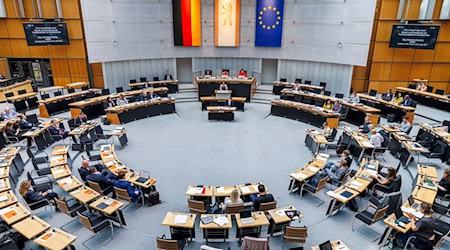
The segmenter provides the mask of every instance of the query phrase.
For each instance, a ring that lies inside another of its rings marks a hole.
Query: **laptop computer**
[[[394,212],[397,219],[397,221],[398,221],[404,224],[408,224],[411,220],[411,219],[405,216],[404,215],[401,209],[401,208],[398,209],[394,211],[396,212]],[[402,225],[398,224],[400,225],[398,226],[404,226]]]
[[[319,249],[322,250],[332,250],[332,246],[330,241],[329,240],[319,245]]]
[[[413,197],[414,196],[410,196],[408,199],[408,202],[411,208],[416,209],[418,209],[420,205],[419,203],[416,203]]]
[[[246,210],[242,210],[239,212],[242,225],[243,224],[250,224],[254,222],[254,220],[251,213],[251,210],[247,209]]]
[[[139,174],[140,177],[136,180],[137,182],[141,183],[145,183],[150,177],[150,173],[146,171],[141,171]]]

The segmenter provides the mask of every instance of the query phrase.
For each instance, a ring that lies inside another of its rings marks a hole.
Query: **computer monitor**
[[[251,210],[249,209],[245,209],[247,210],[243,210],[239,211],[240,217],[241,219],[251,217]]]
[[[332,250],[331,242],[329,240],[319,245],[319,249],[322,250]]]
[[[399,208],[394,211],[394,212],[397,219],[401,218],[403,216],[403,212],[402,212],[401,208]]]

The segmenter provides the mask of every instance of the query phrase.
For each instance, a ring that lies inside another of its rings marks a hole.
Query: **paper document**
[[[256,191],[258,191],[258,188],[259,184],[255,185],[253,185],[253,189]]]
[[[336,196],[336,192],[335,194],[334,192],[330,190],[331,191],[327,191],[326,194],[332,197],[335,197]]]
[[[222,193],[220,194],[224,193],[224,187],[220,187],[216,189],[217,193]]]
[[[322,162],[326,162],[328,159],[329,158],[325,158],[320,156],[316,158],[318,159],[317,160]]]
[[[246,186],[242,187],[241,188],[242,193],[249,193],[250,191],[250,189]]]
[[[176,215],[175,219],[174,220],[174,224],[186,224],[187,222],[188,216],[186,215]]]
[[[277,214],[280,216],[285,216],[286,215],[285,210],[281,209],[279,210],[277,210],[276,213]]]
[[[61,179],[62,184],[63,183],[67,183],[65,184],[70,185],[73,183],[73,179],[70,177],[66,177],[68,178]]]
[[[194,194],[201,194],[203,190],[203,188],[197,187],[192,187],[189,189],[189,193]]]
[[[64,169],[58,169],[52,172],[55,174],[61,174],[65,172]]]
[[[2,214],[2,215],[11,211],[12,209],[13,211],[13,207],[11,205],[10,207],[6,207],[6,208],[0,210],[0,214]]]
[[[292,176],[297,179],[306,179],[308,176],[302,173],[293,173]]]
[[[329,154],[321,153],[318,154],[319,157],[328,158],[329,156]]]
[[[2,196],[0,196],[0,202],[6,201],[9,200],[8,196],[6,195]]]
[[[5,169],[4,168],[0,168],[0,175],[4,175],[5,173]]]
[[[356,187],[361,187],[363,184],[355,180],[354,179],[351,183],[351,185],[358,186]]]
[[[422,218],[423,217],[423,213],[421,213],[421,212],[409,207],[406,207],[402,206],[401,208],[402,212],[407,213],[408,213],[412,214],[418,218]]]
[[[307,169],[312,172],[316,173],[319,169],[319,168],[312,166],[308,166]]]
[[[225,216],[219,216],[217,217],[212,221],[221,227],[224,225],[228,224],[229,222],[227,217]]]
[[[369,169],[366,169],[366,172],[372,176],[373,176],[377,175],[377,171]]]

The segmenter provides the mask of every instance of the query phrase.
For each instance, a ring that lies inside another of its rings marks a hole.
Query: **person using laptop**
[[[352,93],[348,100],[350,103],[359,103],[360,101],[360,99],[356,92],[352,92]]]
[[[370,186],[369,184],[369,189],[373,189],[371,188],[377,183],[378,183],[384,186],[377,186],[373,193],[374,196],[378,196],[377,195],[376,190],[380,190],[380,191],[384,192],[388,192],[389,190],[385,187],[389,187],[394,181],[397,177],[395,168],[391,167],[388,167],[387,170],[387,176],[385,177],[379,174],[372,175],[373,179],[373,181]]]
[[[235,188],[233,188],[231,192],[230,197],[226,197],[222,205],[222,212],[225,213],[227,205],[237,205],[242,204],[244,203],[242,199],[240,197],[238,190]]]
[[[423,213],[423,217],[416,222],[416,219],[415,215],[407,213],[408,217],[410,218],[412,223],[410,231],[405,234],[399,233],[397,238],[396,243],[403,248],[407,241],[409,237],[413,236],[417,237],[414,242],[414,246],[419,249],[428,250],[433,249],[435,237],[434,230],[433,226],[436,220],[432,216],[432,212],[431,205],[424,202],[420,204],[420,212]]]
[[[437,187],[438,188],[437,192],[437,196],[442,197],[443,197],[448,194],[450,194],[450,168],[448,168],[443,171],[443,176],[439,182],[437,180],[433,180],[433,182]]]
[[[222,82],[219,86],[219,90],[228,90],[228,85],[224,82]]]
[[[258,187],[259,196],[253,195],[251,195],[250,198],[252,200],[254,209],[255,211],[259,211],[259,210],[261,203],[266,203],[275,201],[274,200],[274,198],[272,194],[268,194],[266,191],[265,187],[263,184],[259,184]]]
[[[412,125],[411,124],[409,121],[409,118],[407,116],[403,116],[401,124],[398,126],[398,130],[399,128],[401,132],[407,133],[410,129]]]
[[[125,172],[122,171],[118,173],[118,180],[115,180],[114,182],[114,186],[122,189],[127,190],[128,195],[131,197],[131,201],[133,202],[137,202],[140,200],[139,199],[142,195],[141,191],[135,188],[133,184],[127,181],[126,178]]]
[[[352,161],[351,156],[350,158],[351,152],[347,149],[345,149],[341,155],[340,161],[341,160],[345,160],[347,164],[347,166],[351,166],[350,165]],[[326,165],[325,164],[324,169],[336,169],[336,165],[337,165],[341,162],[339,161],[328,161]]]

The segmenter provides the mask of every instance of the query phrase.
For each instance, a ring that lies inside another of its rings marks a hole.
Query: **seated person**
[[[107,191],[103,194],[106,195],[113,191],[111,187],[114,185],[114,181],[118,178],[113,174],[106,171],[102,173],[99,171],[94,167],[90,167],[89,170],[90,174],[86,176],[87,181],[89,181],[94,182],[99,184],[101,189]],[[114,191],[113,193],[113,199],[115,196]]]
[[[77,127],[84,123],[88,122],[86,121],[88,120],[86,115],[82,112],[80,112],[78,116],[74,121],[74,125]]]
[[[90,169],[89,162],[87,160],[83,160],[82,163],[81,167],[79,169],[79,173],[82,180],[86,182],[87,179],[85,178],[90,174],[89,167]]]
[[[6,81],[7,79],[4,75],[0,73],[0,80]]]
[[[114,181],[114,185],[115,187],[127,190],[128,194],[131,198],[131,201],[134,202],[139,202],[139,198],[142,197],[142,192],[138,189],[134,188],[134,184],[131,183],[127,181],[125,176],[127,175],[123,171],[118,173],[118,180],[116,180]]]
[[[373,124],[370,124],[368,125],[369,131],[367,134],[367,138],[369,138],[369,140],[372,134],[371,133],[372,129],[376,128],[375,127]]]
[[[348,101],[351,103],[359,103],[360,101],[360,99],[356,92],[352,92],[351,96],[350,96]]]
[[[347,164],[348,167],[350,167],[352,162],[351,156],[351,152],[347,149],[345,150],[344,150],[339,161],[328,161],[326,165],[325,164],[324,169],[336,169],[336,165],[339,164],[340,160],[345,160]]]
[[[340,113],[342,108],[342,106],[338,100],[335,100],[333,106],[334,107],[330,110],[337,113]]]
[[[224,82],[222,82],[219,86],[219,90],[228,90],[228,85]]]
[[[255,211],[259,211],[259,210],[261,203],[273,202],[274,200],[274,196],[273,198],[272,194],[267,194],[266,191],[265,186],[261,184],[257,186],[259,187],[258,188],[259,196],[254,195],[250,195],[250,199],[252,200],[254,209]]]
[[[212,75],[212,71],[210,70],[205,70],[205,76],[211,76]]]
[[[153,89],[148,89],[150,90],[146,91],[145,96],[144,94],[145,100],[151,100],[149,101],[153,100],[160,99],[159,95],[158,95],[153,92]]]
[[[402,103],[402,106],[412,106],[413,104],[413,100],[408,96],[410,95],[405,95],[404,99]]]
[[[369,124],[372,124],[370,118],[367,116],[366,116],[363,123],[360,127],[360,131],[363,133],[367,133],[366,134],[370,131],[369,126]]]
[[[31,204],[45,199],[56,205],[54,201],[54,199],[58,199],[58,195],[56,193],[52,192],[38,192],[34,191],[31,185],[31,181],[27,180],[25,180],[20,183],[19,192],[28,204]]]
[[[416,87],[416,89],[420,91],[425,92],[427,91],[427,87],[423,82],[419,82]]]
[[[167,70],[165,76],[164,75],[164,80],[173,80],[173,78],[169,71],[170,70]]]
[[[51,135],[58,135],[62,137],[64,139],[68,136],[68,132],[65,131],[59,127],[59,123],[55,120],[52,120],[51,122],[51,126],[49,127],[49,131]],[[52,138],[57,141],[61,139],[62,138],[56,137]]]
[[[125,98],[123,94],[120,94],[118,99],[116,101],[116,105],[118,106],[126,104],[128,104],[128,100]]]
[[[225,106],[228,107],[234,107],[234,102],[233,102],[231,97],[227,99],[225,103]]]
[[[9,137],[17,137],[18,140],[21,141],[25,138],[20,128],[18,128],[14,129],[14,123],[10,122],[9,121],[6,125],[5,130],[5,134]],[[32,144],[32,140],[30,137],[26,137],[27,141],[27,145],[29,148]]]
[[[446,195],[450,194],[450,168],[448,168],[443,171],[443,175],[440,181],[438,182],[437,180],[433,180],[433,182],[437,187],[438,188],[437,192],[437,196],[442,197],[443,197]]]
[[[248,78],[247,77],[247,73],[243,70],[245,69],[240,69],[239,74],[238,72],[238,77]]]
[[[395,168],[391,167],[388,167],[387,170],[387,176],[385,177],[379,174],[376,174],[372,176],[374,181],[382,185],[387,186],[391,185],[397,177]],[[382,191],[386,192],[389,191],[385,189],[380,187]]]
[[[14,110],[9,108],[10,107],[6,107],[2,113],[1,112],[1,117],[5,120],[12,120],[19,116],[20,114]]]
[[[388,92],[386,94],[382,95],[382,99],[385,101],[389,101],[388,102],[392,100],[394,96],[391,89],[388,89]]]
[[[19,127],[24,130],[28,130],[32,128],[36,125],[28,121],[27,122],[27,118],[26,115],[22,114],[23,115],[19,115],[18,118],[20,119],[19,122]]]
[[[235,205],[244,204],[243,200],[240,197],[238,190],[235,188],[233,188],[231,192],[230,197],[226,197],[224,201],[221,205],[222,205],[222,213],[225,213],[227,205]]]
[[[384,142],[384,137],[378,132],[374,129],[372,129],[371,132],[371,136],[369,141],[375,148],[379,148],[381,147],[383,142]]]
[[[403,248],[407,241],[410,236],[416,236],[416,239],[414,241],[414,246],[418,249],[429,250],[433,249],[435,239],[434,226],[435,220],[432,216],[433,213],[431,205],[425,202],[420,204],[419,209],[424,216],[416,221],[415,215],[411,214],[405,214],[410,218],[412,223],[411,228],[412,229],[405,234],[401,233],[400,232],[397,236],[396,242],[399,247]]]
[[[333,106],[331,99],[327,99],[324,104],[323,107],[324,110],[331,110]]]
[[[409,118],[407,116],[403,116],[402,121],[400,125],[397,127],[399,128],[401,132],[407,133],[410,129],[412,126],[410,122],[409,123]]]
[[[343,177],[348,170],[347,162],[345,159],[341,159],[337,164],[332,165],[332,167],[326,168],[324,168],[325,174],[329,176],[332,181],[337,181],[337,182],[341,181]]]
[[[403,102],[403,98],[401,93],[399,91],[394,98],[393,98],[391,102],[392,102],[399,105]]]
[[[331,135],[333,130],[334,129],[332,129],[328,126],[328,122],[324,122],[322,125],[323,130],[322,131],[323,134],[327,137]]]
[[[301,87],[300,83],[295,83],[294,87],[293,88],[294,91],[301,91]]]
[[[108,97],[106,101],[106,108],[108,108],[115,107],[116,105],[116,104],[112,99],[111,97]]]
[[[224,77],[228,77],[229,76],[229,72],[224,70],[224,72],[223,70],[221,76]]]

